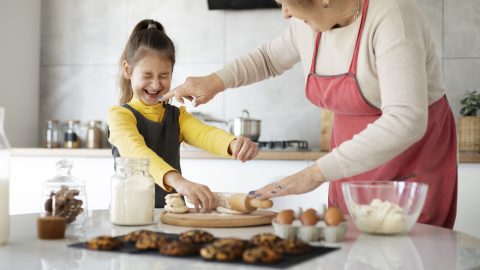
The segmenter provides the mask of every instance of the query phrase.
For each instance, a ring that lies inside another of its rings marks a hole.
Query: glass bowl
[[[356,181],[354,182],[346,182],[342,184],[343,195],[351,218],[358,229],[363,232],[373,234],[391,235],[408,233],[416,222],[422,210],[426,197],[428,189],[428,185],[423,183],[394,181]]]

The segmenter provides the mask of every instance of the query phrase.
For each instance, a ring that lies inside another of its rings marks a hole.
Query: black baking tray
[[[93,251],[134,254],[150,255],[164,257],[185,259],[215,263],[222,263],[239,265],[260,266],[283,269],[293,266],[314,258],[331,252],[340,249],[336,247],[313,246],[311,251],[303,254],[295,255],[283,255],[283,260],[275,263],[247,263],[242,260],[224,261],[216,261],[204,260],[199,254],[187,256],[170,256],[164,255],[155,250],[140,250],[136,249],[134,243],[128,242],[122,240],[124,235],[115,237],[123,241],[122,249],[105,251],[101,250],[91,250]],[[87,242],[81,242],[77,243],[71,244],[67,247],[87,249]],[[178,240],[178,234],[171,234],[156,232],[165,236],[171,240]]]

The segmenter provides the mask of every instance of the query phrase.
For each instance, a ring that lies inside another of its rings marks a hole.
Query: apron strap
[[[354,51],[354,53],[351,64],[349,69],[349,73],[356,75],[357,67],[357,63],[361,38],[366,17],[368,6],[368,0],[365,0],[363,9],[361,21]]]
[[[318,32],[316,36],[316,40],[314,50],[310,72],[310,73],[314,73],[315,71],[316,61],[318,49],[318,47],[322,32]]]

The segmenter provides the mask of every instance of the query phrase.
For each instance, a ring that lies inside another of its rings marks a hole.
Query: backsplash
[[[187,76],[206,75],[216,70],[229,61],[249,51],[281,33],[287,24],[279,9],[236,11],[208,11],[207,1],[199,0],[86,0],[80,1],[42,0],[40,119],[42,123],[49,119],[78,119],[84,123],[94,119],[105,121],[108,108],[117,103],[118,95],[117,78],[119,57],[132,28],[140,19],[151,18],[160,21],[177,46],[177,62],[175,66],[172,88],[184,81]],[[201,112],[220,119],[228,120],[240,115],[242,109],[249,110],[251,117],[262,120],[261,140],[307,140],[312,148],[319,148],[320,120],[320,110],[309,103],[304,94],[304,76],[299,64],[291,70],[277,78],[222,93],[211,102],[198,108],[187,107],[190,112]],[[425,12],[432,28],[432,34],[443,66],[447,95],[457,116],[459,108],[459,100],[464,91],[480,87],[480,76],[476,75],[480,66],[480,28],[478,24],[480,11],[480,2],[473,0],[458,1],[452,0],[417,0]]]

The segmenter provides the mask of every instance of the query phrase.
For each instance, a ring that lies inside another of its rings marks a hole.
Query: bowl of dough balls
[[[354,223],[360,231],[371,234],[388,235],[405,234],[409,232],[418,219],[424,204],[428,190],[428,185],[423,183],[396,181],[356,181],[342,183],[342,189],[344,197],[350,216]]]
[[[343,241],[347,230],[348,224],[340,208],[334,207],[326,208],[323,206],[318,210],[311,208],[304,210],[300,208],[295,211],[291,209],[281,210],[275,217],[272,222],[275,232],[275,234],[284,239],[296,239],[298,238],[306,242],[315,242],[320,241],[331,242],[331,243]]]

